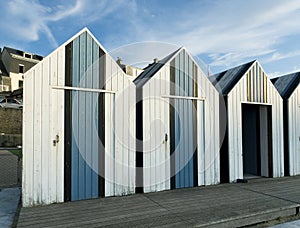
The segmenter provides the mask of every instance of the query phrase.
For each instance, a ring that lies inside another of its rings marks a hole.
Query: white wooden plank
[[[214,120],[213,118],[214,126],[214,135],[212,136],[215,140],[213,151],[215,159],[215,178],[212,184],[216,184],[220,182],[220,153],[219,153],[221,145],[220,142],[220,134],[224,135],[223,134],[223,131],[222,133],[218,132],[220,131],[220,127],[219,108],[219,98],[220,100],[218,93],[212,87],[210,93],[213,94],[212,99],[214,99],[214,103],[213,107],[215,107],[214,114]]]
[[[120,77],[123,77],[123,87],[121,92],[123,95],[123,100],[124,104],[123,109],[124,109],[123,120],[124,137],[123,141],[124,161],[123,168],[126,179],[124,182],[124,190],[126,194],[130,194],[130,150],[129,146],[130,142],[130,120],[129,116],[130,102],[130,94],[128,88],[128,81],[126,77],[122,71],[120,71],[121,73]]]
[[[296,175],[300,174],[300,88],[299,84],[297,90],[296,88],[295,98],[295,102],[297,106],[295,109],[297,109],[297,111],[295,111],[295,120],[296,126],[297,126],[295,131],[296,139],[295,148],[296,146],[295,167],[296,167],[295,171],[295,175]]]
[[[160,95],[165,93],[165,86],[166,82],[164,79],[166,70],[165,69],[160,72],[160,74],[158,86],[159,87],[157,96],[158,106],[159,117],[160,125],[159,123],[160,141],[160,148],[159,152],[157,155],[158,159],[159,157],[158,170],[159,176],[158,191],[166,190],[165,189],[165,178],[166,180],[165,171],[166,164],[165,153],[165,146],[167,142],[165,140],[165,134],[167,134],[166,129],[165,110],[165,100],[161,99]]]
[[[151,192],[156,191],[155,180],[156,173],[155,172],[155,159],[156,155],[155,150],[156,150],[155,133],[155,127],[154,123],[155,117],[155,100],[153,99],[155,88],[156,90],[155,85],[153,82],[153,80],[151,80],[149,84],[149,93],[148,97],[150,105],[149,104],[150,118],[150,146],[149,150],[150,156],[150,190],[153,191]]]
[[[115,156],[115,147],[114,142],[112,137],[113,135],[113,124],[112,120],[113,112],[112,114],[113,101],[113,97],[109,94],[105,94],[105,149],[105,196],[112,196],[116,193],[114,192],[115,184],[115,160],[114,162]],[[111,63],[112,62],[107,59],[106,60],[106,75],[111,75]],[[109,90],[110,89],[112,88],[112,78],[106,78],[106,83],[105,88]]]
[[[34,123],[33,124],[34,118],[34,99],[35,95],[34,90],[34,79],[33,70],[32,70],[26,74],[24,78],[24,96],[23,100],[24,104],[23,109],[23,171],[22,198],[24,207],[31,206],[33,205],[33,197],[34,193],[33,188],[33,180],[34,182],[33,175],[34,171],[33,166],[34,156],[33,152],[34,138],[34,133],[33,129]]]
[[[165,131],[168,135],[168,139],[166,143],[165,141],[165,184],[164,189],[170,189],[170,178],[171,180],[170,171],[170,126],[170,118],[169,120],[170,114],[170,109],[169,102],[165,102],[164,105],[164,115]],[[165,83],[164,84],[164,94],[170,94],[170,84],[169,79],[170,81],[170,70],[168,66],[165,70],[165,73],[163,79]]]
[[[57,185],[56,194],[56,202],[63,202],[64,200],[64,145],[64,111],[65,105],[64,100],[65,102],[64,92],[62,89],[61,91],[57,91],[57,107],[58,105],[57,114],[57,133],[59,136],[58,150],[57,159],[57,180],[56,187]],[[57,68],[58,72],[57,74],[58,78],[57,81],[58,85],[64,85],[65,83],[65,48],[63,47],[58,50]]]
[[[151,138],[150,131],[151,133],[150,125],[151,121],[150,116],[150,104],[149,95],[150,91],[149,84],[146,84],[143,88],[143,139],[143,154],[144,180],[144,192],[150,192],[151,190],[150,186],[151,186],[150,172],[151,172],[150,168],[151,162]]]
[[[129,107],[130,107],[128,115],[129,115],[129,131],[130,139],[129,137],[130,142],[129,143],[129,166],[130,172],[129,176],[130,176],[129,184],[130,188],[130,193],[134,193],[135,189],[136,169],[135,170],[136,160],[136,144],[135,146],[136,140],[136,127],[135,129],[136,123],[136,96],[135,85],[132,83],[130,83],[129,88]]]
[[[42,135],[41,126],[41,106],[42,88],[41,65],[39,64],[33,71],[34,79],[35,77],[34,84],[34,93],[35,97],[33,106],[34,105],[35,106],[33,115],[34,115],[33,123],[34,125],[33,132],[34,142],[33,146],[34,160],[32,161],[34,166],[34,175],[33,180],[34,178],[33,186],[34,184],[33,192],[34,190],[34,199],[33,197],[34,204],[41,204],[41,190],[42,174],[41,176],[42,171],[41,162],[41,152],[42,148],[41,147],[41,133]]]
[[[57,171],[58,149],[58,145],[54,146],[52,145],[49,149],[50,156],[49,159],[49,171],[51,174],[49,179],[49,183],[50,201],[52,203],[56,202],[56,196],[57,180],[56,182],[57,175]],[[52,142],[55,138],[58,133],[56,128],[57,122],[57,115],[58,111],[57,102],[57,91],[53,90],[51,90],[50,95],[50,111],[51,115],[50,124],[50,135],[49,140]],[[56,85],[57,83],[57,52],[53,52],[50,57],[49,55],[50,67],[50,75],[51,85]]]
[[[161,191],[162,189],[162,172],[161,165],[163,161],[162,156],[164,152],[163,143],[163,139],[164,139],[162,131],[161,112],[161,106],[162,101],[160,100],[161,90],[161,82],[162,84],[161,77],[161,72],[156,76],[155,80],[152,80],[153,86],[154,91],[153,89],[154,117],[154,122],[153,122],[155,127],[154,131],[155,147],[156,149],[154,153],[155,153],[154,171],[155,171],[155,181],[154,185],[156,191]]]
[[[41,100],[42,110],[41,114],[42,130],[42,136],[41,140],[42,150],[42,155],[41,166],[43,170],[42,171],[42,201],[47,204],[51,203],[50,202],[49,193],[49,153],[48,153],[50,145],[49,135],[50,125],[50,117],[49,96],[50,92],[49,81],[50,77],[49,72],[49,63],[48,59],[42,62],[42,71],[41,75],[42,81],[42,91],[43,95],[41,96],[42,102]]]
[[[116,102],[114,105],[116,111],[115,114],[116,119],[115,126],[115,130],[116,140],[115,142],[117,146],[116,148],[115,163],[116,161],[115,167],[116,165],[116,183],[117,181],[116,190],[116,194],[118,195],[122,195],[124,191],[123,181],[125,176],[124,173],[123,167],[124,161],[124,156],[125,158],[123,151],[122,139],[124,139],[124,135],[123,116],[124,105],[123,102],[123,97],[119,92],[116,97]],[[123,79],[122,77],[118,77],[118,71],[119,69],[114,65],[112,65],[113,73],[118,79],[117,86],[118,86],[117,91],[122,90],[123,84]]]
[[[204,185],[205,185],[206,182],[205,177],[205,146],[206,148],[205,141],[205,137],[203,133],[204,125],[205,127],[204,113],[204,103],[200,101],[197,101],[197,124],[198,150],[198,184],[199,186]]]
[[[199,107],[202,111],[202,116],[199,117],[199,121],[203,122],[202,123],[202,128],[198,130],[199,134],[203,135],[202,138],[203,136],[204,148],[203,146],[204,161],[203,166],[204,164],[204,180],[203,184],[206,185],[210,184],[213,175],[212,172],[212,168],[213,168],[211,164],[212,162],[212,155],[210,142],[211,140],[215,141],[214,137],[212,137],[212,125],[211,127],[212,122],[211,118],[212,114],[210,112],[209,108],[211,104],[211,100],[207,100],[207,102],[201,102],[199,103],[200,107]],[[204,91],[208,91],[207,90],[208,85],[203,85]]]
[[[122,113],[121,124],[122,130],[121,128],[122,133],[121,142],[122,142],[121,146],[122,156],[122,161],[121,165],[122,171],[122,194],[128,194],[128,184],[129,180],[128,171],[128,162],[129,164],[128,157],[128,147],[127,149],[128,141],[128,128],[129,127],[125,126],[125,122],[128,123],[128,119],[126,118],[128,111],[128,96],[124,90],[126,84],[125,79],[126,79],[122,70],[120,68],[118,71],[118,75],[121,80],[121,84],[119,90],[122,99],[121,100],[121,105]]]
[[[245,92],[241,93],[238,91],[236,91],[236,105],[237,123],[236,136],[237,140],[236,143],[237,159],[237,164],[236,169],[238,170],[239,174],[238,173],[238,178],[243,178],[243,159],[242,136],[242,107],[241,102],[242,98],[241,94],[245,94],[246,90],[246,87],[244,87],[245,83],[242,82],[245,81],[246,81],[246,77],[244,76],[240,84],[240,91],[244,91]]]
[[[235,160],[235,156],[233,146],[233,133],[232,133],[234,125],[233,118],[234,120],[233,114],[234,116],[232,109],[232,102],[233,102],[231,94],[229,95],[228,96],[227,112],[228,118],[228,144],[229,162],[229,181],[232,182],[236,180],[237,173],[236,175],[234,164]]]

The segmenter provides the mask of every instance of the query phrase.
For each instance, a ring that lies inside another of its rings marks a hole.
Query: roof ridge
[[[143,72],[137,77],[133,80],[136,86],[142,86],[149,80],[171,59],[179,52],[184,48],[180,47],[157,62],[158,63],[153,63],[147,66]]]
[[[257,60],[253,60],[253,61],[248,62],[229,69],[213,75],[209,77],[209,78],[212,83],[216,88],[221,95],[227,95],[252,65],[256,62],[258,62]]]

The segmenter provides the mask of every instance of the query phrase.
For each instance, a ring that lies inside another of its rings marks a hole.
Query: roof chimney
[[[154,63],[158,63],[158,58],[154,58]]]
[[[119,65],[123,65],[123,60],[119,57],[117,57],[117,61],[116,61]]]

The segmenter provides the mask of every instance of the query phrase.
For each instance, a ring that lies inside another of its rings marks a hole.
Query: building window
[[[27,53],[24,53],[24,57],[28,58],[32,58],[32,55]]]
[[[21,80],[19,80],[19,88],[23,87],[23,81]]]
[[[21,64],[19,64],[19,73],[24,73],[25,69],[25,66]]]

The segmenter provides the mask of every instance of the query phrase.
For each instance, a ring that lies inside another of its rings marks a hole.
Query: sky
[[[8,46],[29,52],[46,56],[86,26],[90,30],[107,51],[111,53],[114,57],[119,56],[128,64],[140,65],[156,57],[160,58],[179,47],[183,46],[207,69],[209,65],[211,74],[216,73],[255,59],[261,63],[268,76],[273,77],[300,70],[300,0],[253,0],[249,1],[235,0],[145,0],[12,0],[8,1],[0,1],[1,16],[0,25],[0,47]]]

